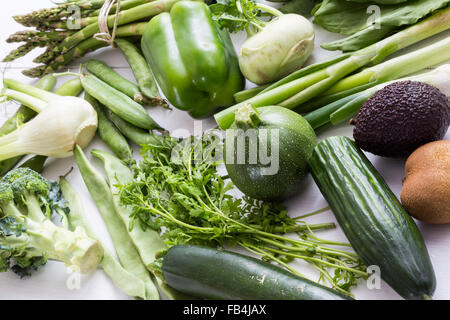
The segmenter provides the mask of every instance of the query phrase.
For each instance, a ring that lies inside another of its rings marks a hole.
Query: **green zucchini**
[[[331,137],[319,143],[314,150],[309,162],[312,174],[314,179],[335,215],[338,222],[355,250],[365,264],[379,266],[381,274],[381,278],[405,299],[426,299],[431,297],[435,289],[436,282],[434,272],[427,249],[421,234],[413,220],[401,205],[397,198],[380,175],[362,152],[358,149],[353,141],[346,137]]]
[[[181,292],[200,298],[223,300],[333,300],[344,300],[352,298],[341,294],[336,291],[295,275],[284,269],[254,258],[231,252],[198,246],[185,245],[171,247],[164,256],[161,269],[166,283],[171,287]]]
[[[229,176],[238,189],[251,198],[270,201],[279,201],[290,197],[301,191],[303,181],[308,172],[308,159],[317,143],[317,139],[314,131],[306,120],[298,114],[285,108],[277,106],[268,106],[255,109],[250,105],[245,105],[236,111],[235,122],[227,132],[224,148],[225,156],[225,165]],[[262,154],[267,155],[267,159],[263,161]],[[253,155],[257,161],[252,162]]]

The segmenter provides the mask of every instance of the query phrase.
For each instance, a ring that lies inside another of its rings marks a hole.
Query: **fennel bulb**
[[[10,79],[4,79],[5,87],[2,92],[2,96],[18,101],[39,113],[36,117],[11,133],[0,138],[0,161],[25,154],[34,154],[59,158],[72,156],[75,145],[85,148],[93,138],[96,132],[98,123],[96,112],[90,104],[83,99],[75,97],[62,97]]]

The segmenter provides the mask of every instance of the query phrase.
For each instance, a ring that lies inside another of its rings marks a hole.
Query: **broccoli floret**
[[[102,258],[103,250],[99,242],[88,237],[83,229],[78,229],[73,232],[68,230],[63,220],[69,212],[67,203],[62,197],[58,183],[49,181],[33,170],[25,168],[19,168],[10,172],[0,180],[0,271],[6,271],[10,269],[22,276],[27,276],[32,271],[46,263],[47,259],[59,260],[75,270],[81,272],[89,272],[94,270]],[[53,212],[63,218],[60,226],[56,225],[51,219]]]
[[[13,200],[14,198],[13,192],[10,186],[7,184],[0,181],[0,204],[8,203],[8,202]]]
[[[23,234],[26,230],[23,225],[14,217],[7,216],[0,219],[0,272],[5,272],[10,269],[21,277],[30,276],[32,270],[37,270],[39,266],[44,265],[47,260],[45,256],[34,248],[28,246],[23,240]],[[2,198],[1,203],[4,198],[3,195],[9,195],[1,192],[10,192],[4,185],[0,185],[0,198]],[[7,241],[4,239],[10,239]]]

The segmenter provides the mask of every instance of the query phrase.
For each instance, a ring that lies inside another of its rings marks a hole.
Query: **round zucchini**
[[[332,137],[326,139],[318,144],[309,161],[313,177],[332,210],[338,222],[354,249],[366,265],[375,265],[380,268],[381,276],[396,292],[406,299],[429,299],[434,292],[436,283],[435,276],[428,252],[421,234],[413,220],[401,205],[397,198],[380,175],[362,152],[358,149],[353,141],[346,137]]]
[[[283,107],[271,106],[255,109],[248,104],[236,112],[235,123],[227,132],[224,149],[225,153],[225,163],[229,176],[235,185],[245,194],[255,199],[268,200],[282,200],[291,196],[298,192],[302,181],[308,171],[308,159],[317,143],[317,139],[314,131],[306,120],[298,114]]]
[[[284,269],[251,257],[227,251],[197,246],[186,245],[171,247],[163,258],[162,270],[165,281],[171,287],[183,293],[200,298],[222,300],[345,300],[353,298],[341,294],[336,291],[295,275]]]

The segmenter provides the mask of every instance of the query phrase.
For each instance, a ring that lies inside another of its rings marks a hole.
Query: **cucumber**
[[[200,298],[223,300],[345,300],[352,298],[341,294],[329,288],[325,287],[306,279],[295,275],[281,268],[254,258],[231,252],[198,246],[186,245],[171,247],[164,256],[161,269],[166,283],[171,287],[181,292]]]
[[[381,273],[381,278],[405,299],[426,299],[431,297],[435,289],[436,282],[434,272],[427,249],[421,234],[413,220],[401,205],[397,198],[380,175],[362,152],[358,149],[353,141],[346,137],[331,137],[319,143],[314,150],[309,162],[313,177],[352,246],[365,264],[379,266]]]

